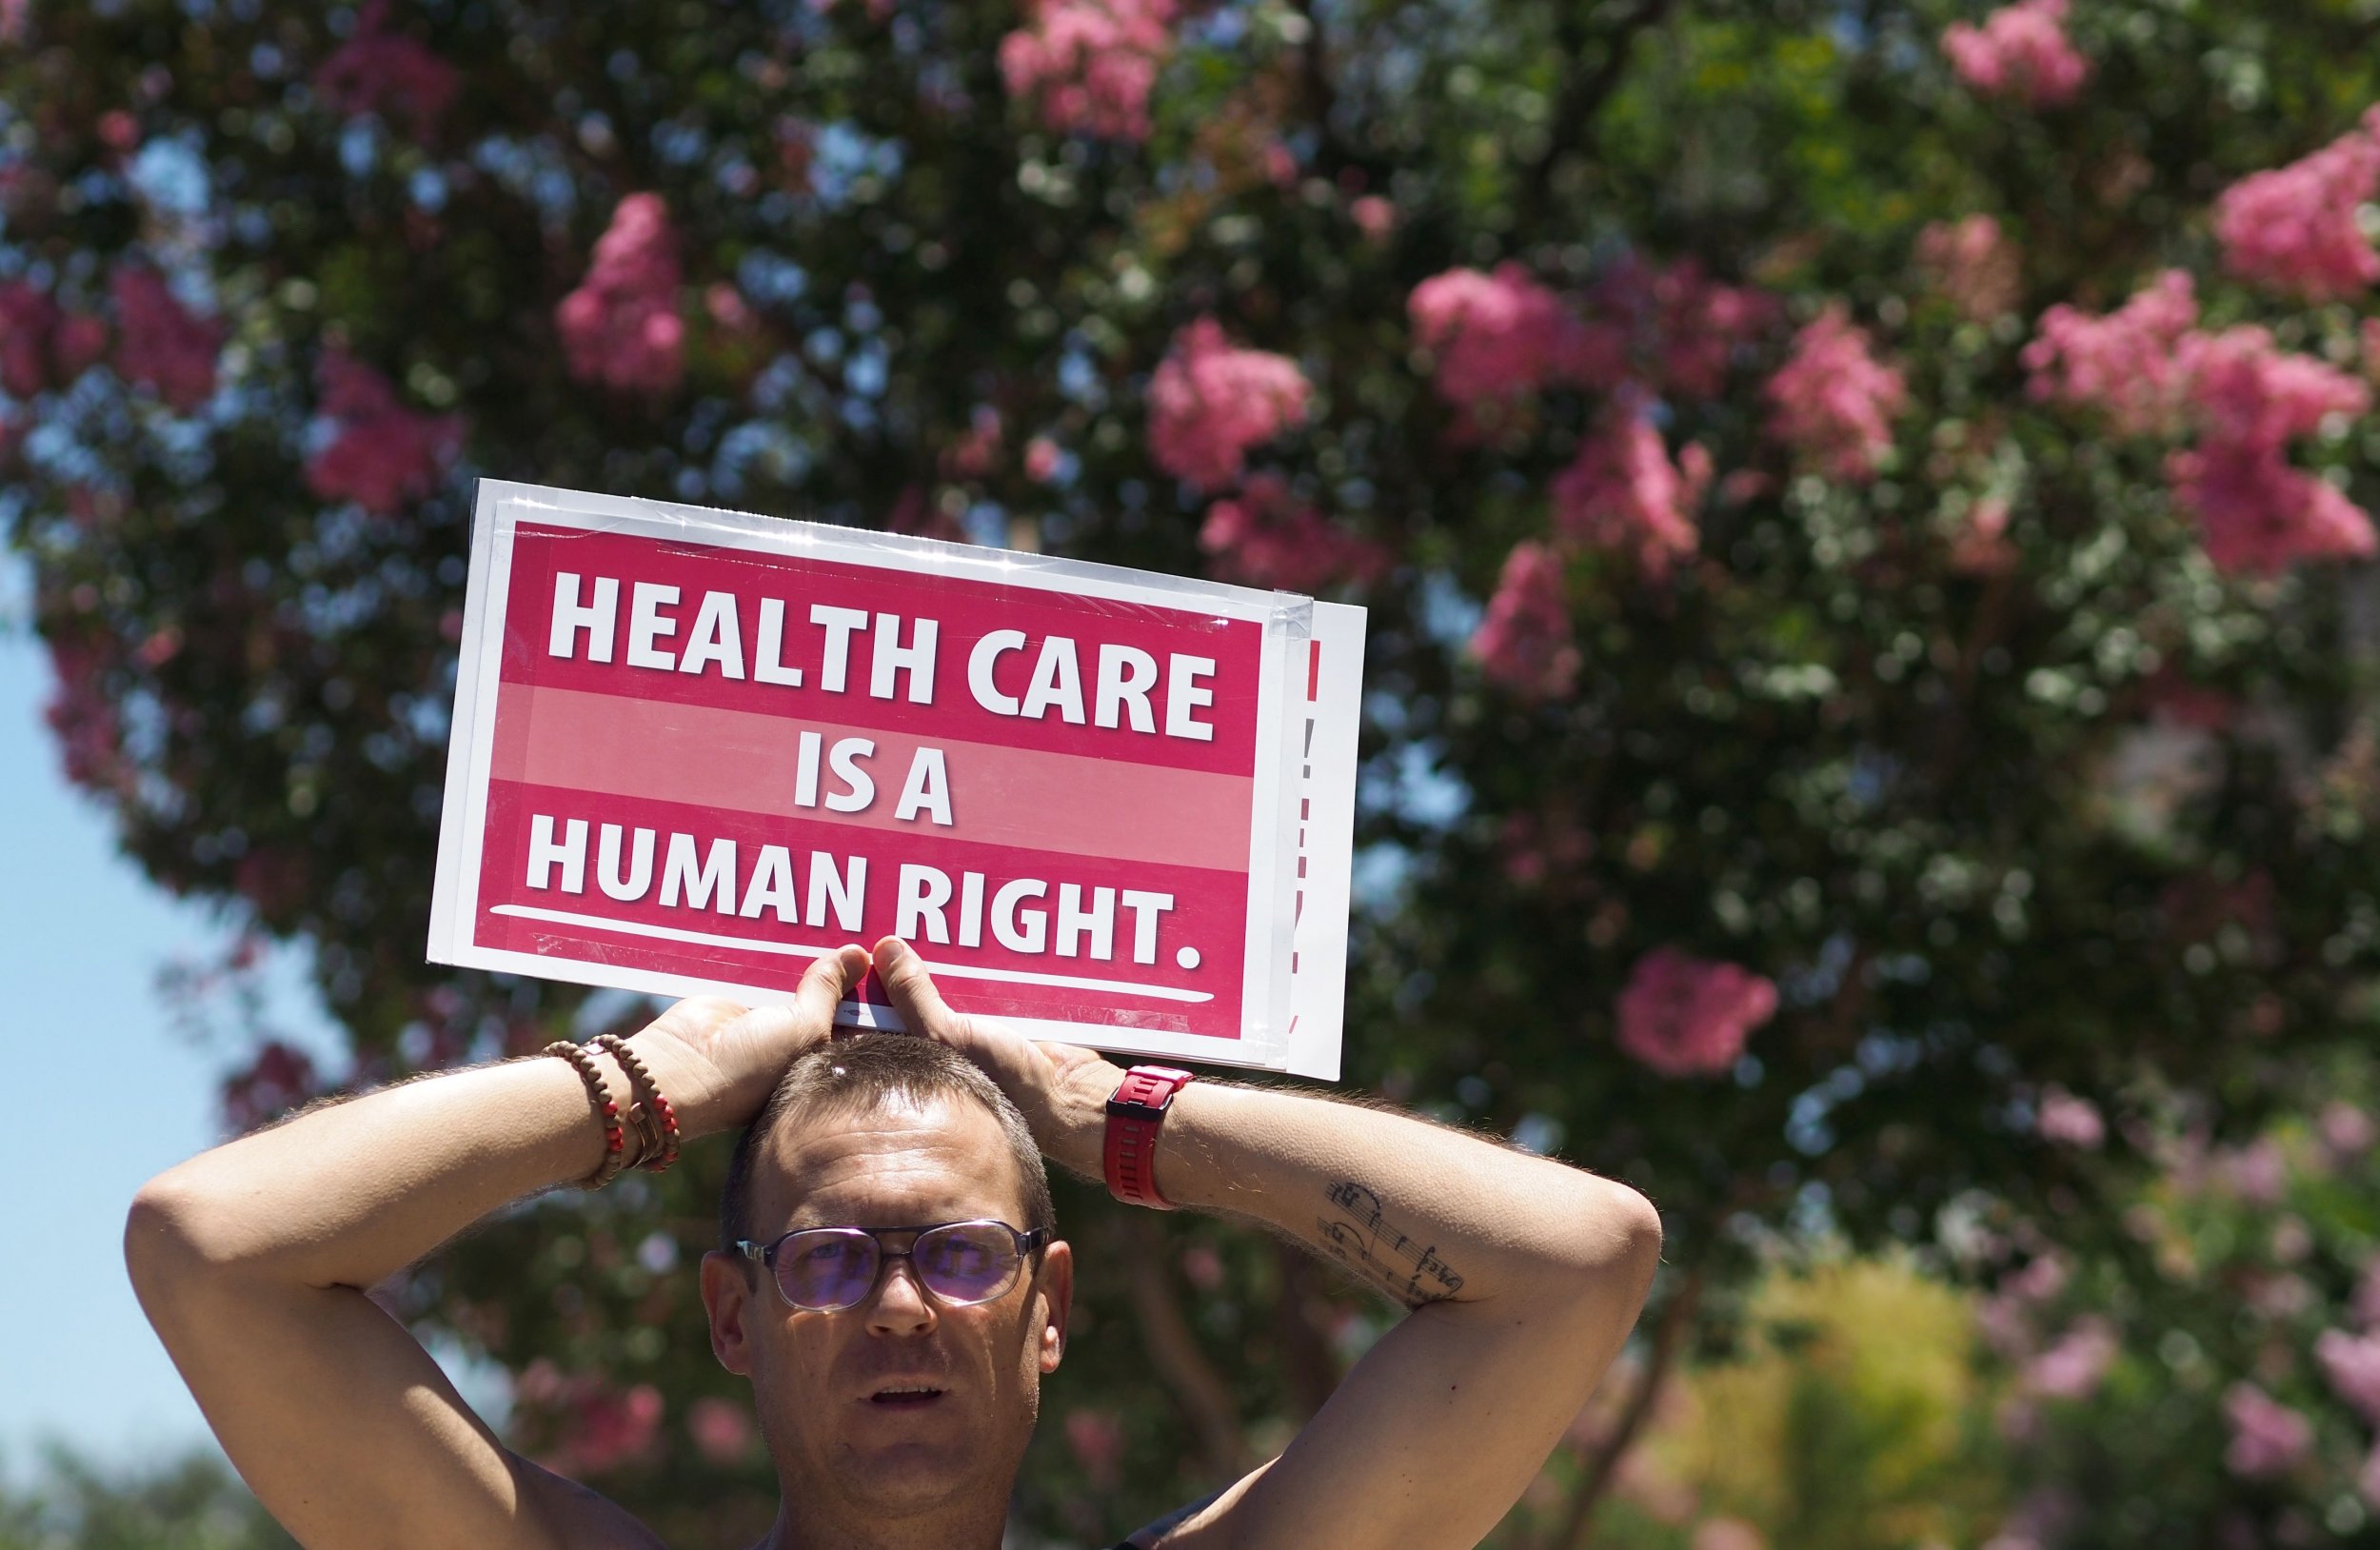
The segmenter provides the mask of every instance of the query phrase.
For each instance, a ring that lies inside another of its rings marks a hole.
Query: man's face
[[[1037,1417],[1040,1377],[1059,1365],[1071,1291],[1069,1250],[1058,1243],[999,1299],[970,1306],[945,1306],[920,1284],[908,1261],[886,1259],[869,1297],[854,1308],[824,1313],[790,1308],[764,1271],[713,1255],[703,1272],[715,1348],[725,1366],[750,1377],[762,1427],[787,1492],[893,1519],[985,1499],[1005,1500]],[[793,1229],[833,1225],[896,1227],[990,1218],[1022,1229],[1021,1184],[998,1121],[977,1103],[940,1103],[795,1117],[771,1136],[756,1161],[750,1237],[761,1243]]]

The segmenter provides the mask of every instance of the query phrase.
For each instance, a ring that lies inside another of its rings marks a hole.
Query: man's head
[[[937,1515],[978,1501],[1004,1502],[1038,1415],[1039,1378],[1059,1365],[1071,1297],[1071,1251],[1059,1242],[1030,1257],[1006,1293],[984,1303],[951,1307],[922,1285],[906,1259],[886,1258],[868,1295],[851,1309],[821,1313],[790,1307],[764,1268],[734,1248],[739,1240],[765,1244],[795,1229],[825,1226],[908,1227],[992,1218],[1023,1231],[1055,1226],[1045,1169],[1024,1121],[993,1082],[956,1051],[923,1039],[873,1033],[828,1043],[796,1060],[737,1147],[721,1208],[722,1252],[706,1257],[702,1277],[715,1351],[724,1365],[752,1379],[756,1408],[785,1490],[819,1508],[889,1519]]]

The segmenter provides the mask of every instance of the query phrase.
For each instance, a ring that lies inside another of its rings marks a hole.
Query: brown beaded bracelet
[[[663,1094],[644,1062],[625,1040],[611,1034],[599,1034],[591,1043],[613,1055],[626,1075],[638,1103],[632,1113],[642,1110],[645,1143],[639,1166],[655,1173],[664,1172],[679,1159],[682,1131],[671,1102]]]
[[[574,1067],[586,1086],[598,1119],[605,1131],[605,1155],[596,1173],[581,1182],[580,1187],[588,1190],[600,1189],[615,1177],[625,1162],[625,1138],[617,1102],[610,1097],[605,1077],[594,1058],[580,1044],[567,1041],[558,1041],[545,1046],[540,1054],[561,1056]]]

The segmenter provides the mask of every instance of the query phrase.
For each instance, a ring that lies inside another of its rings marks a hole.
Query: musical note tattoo
[[[1324,1193],[1335,1213],[1317,1219],[1319,1246],[1340,1262],[1412,1307],[1452,1297],[1464,1285],[1464,1278],[1438,1256],[1436,1244],[1422,1245],[1385,1220],[1384,1205],[1375,1191],[1352,1181],[1333,1183]]]

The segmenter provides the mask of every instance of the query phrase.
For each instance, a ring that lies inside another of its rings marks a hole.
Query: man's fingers
[[[870,965],[867,952],[856,944],[849,944],[815,961],[804,974],[797,988],[795,1004],[806,1023],[822,1030],[831,1027],[839,1004]]]
[[[886,936],[874,947],[873,965],[894,1006],[911,1032],[948,1041],[962,1031],[936,987],[920,955],[902,939]]]

